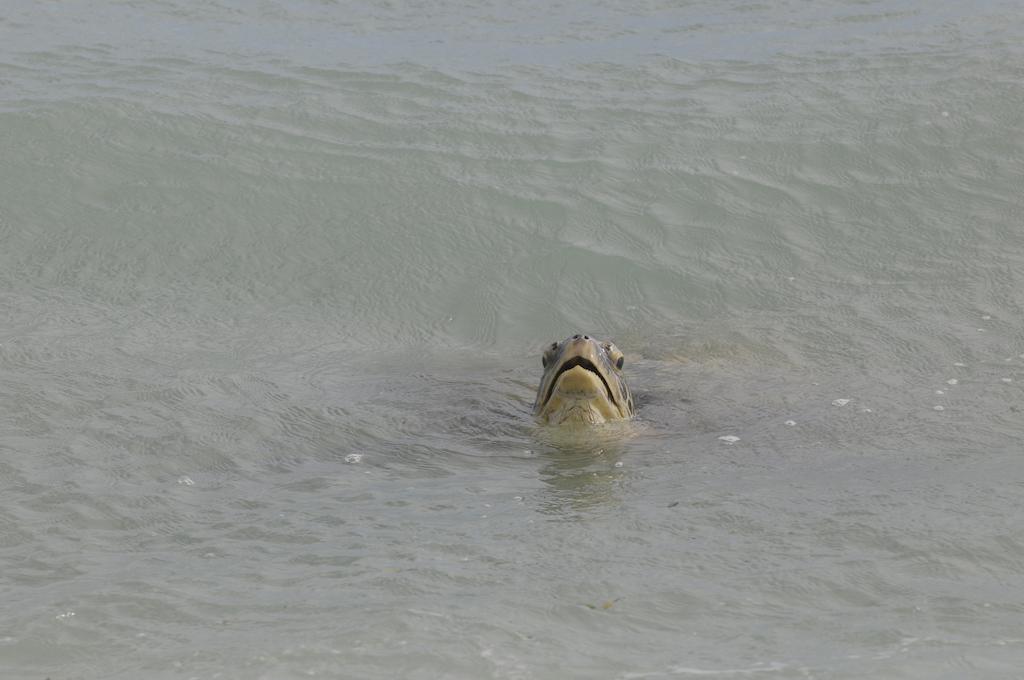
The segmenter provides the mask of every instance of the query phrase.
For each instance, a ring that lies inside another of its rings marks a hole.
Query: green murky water
[[[1024,357],[1024,13],[1015,2],[956,4],[906,1],[433,4],[82,1],[55,5],[14,0],[0,14],[0,223],[0,672],[18,678],[724,678],[1013,678],[1024,663],[1023,413]],[[626,353],[625,373],[642,403],[636,424],[573,436],[536,429],[529,415],[544,345],[578,331],[613,339]]]

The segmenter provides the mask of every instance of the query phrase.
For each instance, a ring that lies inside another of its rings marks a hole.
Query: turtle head
[[[585,335],[576,334],[559,343],[553,343],[545,349],[542,358],[544,370],[534,405],[534,414],[540,422],[553,424],[568,423],[595,423],[632,418],[634,411],[632,398],[621,373],[624,362],[623,354],[614,344]]]

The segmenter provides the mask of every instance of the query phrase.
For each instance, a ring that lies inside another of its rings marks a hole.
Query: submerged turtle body
[[[559,343],[554,343],[547,348],[542,358],[544,370],[534,406],[534,414],[540,422],[549,424],[578,423],[594,424],[632,418],[634,411],[632,396],[621,374],[623,355],[614,344],[584,335],[574,335]]]

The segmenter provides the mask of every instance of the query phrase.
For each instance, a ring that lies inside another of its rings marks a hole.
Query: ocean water
[[[481,3],[439,2],[6,0],[0,21],[0,677],[29,679],[564,678],[1019,678],[1024,662],[1024,12],[1019,2],[893,0]],[[625,375],[640,404],[636,422],[575,432],[536,427],[530,415],[543,346],[579,331],[614,340],[626,354]]]

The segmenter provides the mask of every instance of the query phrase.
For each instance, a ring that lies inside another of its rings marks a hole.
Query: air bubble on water
[[[935,390],[935,394],[937,395],[941,395],[945,394],[944,390]]]
[[[991,315],[984,315],[980,318],[982,318],[982,320],[990,320],[992,319]]]
[[[836,399],[832,401],[832,405],[840,407],[847,405],[852,400],[848,399],[842,399]]]
[[[185,475],[182,475],[177,480],[178,485],[192,486],[196,483],[189,477]]]
[[[933,410],[938,411],[942,411],[944,410],[944,406],[940,405],[935,405],[934,407],[933,405]]]
[[[345,456],[344,461],[347,463],[355,464],[361,462],[362,458],[362,454],[356,453],[352,453]]]
[[[965,367],[966,365],[965,363],[959,362],[955,362],[953,365],[956,367]],[[1024,357],[1024,355],[1021,356]]]
[[[797,423],[793,420],[787,420],[786,422],[785,420],[785,425],[790,426],[795,426],[796,424]]]
[[[945,110],[941,112],[941,116],[945,118],[947,118],[950,116],[950,112]]]
[[[1012,383],[1012,378],[1006,377],[1005,377],[1001,379],[1002,382],[1007,383]]]
[[[863,413],[873,413],[873,410],[869,408],[862,408],[861,411]]]
[[[977,332],[982,333],[980,332],[985,332],[985,329],[983,328],[977,328]]]
[[[945,382],[949,385],[957,385],[958,383],[958,379],[954,378],[950,378]]]
[[[513,500],[517,501],[521,501],[520,502],[524,500],[523,496],[514,496]]]
[[[728,435],[718,437],[718,439],[727,443],[732,444],[740,440],[739,436]]]
[[[614,467],[617,468],[622,468],[624,464],[623,463],[622,461],[618,461],[614,463]]]
[[[58,620],[65,620],[75,616],[75,612],[70,610],[59,614],[55,617]]]

